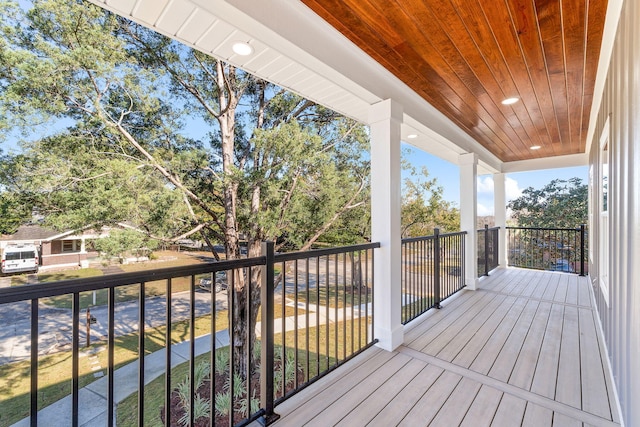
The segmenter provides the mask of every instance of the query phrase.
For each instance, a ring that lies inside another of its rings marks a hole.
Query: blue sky
[[[410,155],[406,158],[415,166],[426,165],[430,177],[436,177],[439,183],[444,189],[443,196],[445,200],[452,202],[459,206],[460,198],[460,189],[459,170],[458,166],[404,143],[402,149],[409,149]],[[530,187],[540,189],[554,179],[569,179],[575,177],[581,178],[583,182],[587,182],[588,166],[565,168],[507,174],[506,181],[506,196],[508,201],[518,197],[523,189]],[[493,215],[493,178],[489,175],[479,176],[478,183],[478,216]]]

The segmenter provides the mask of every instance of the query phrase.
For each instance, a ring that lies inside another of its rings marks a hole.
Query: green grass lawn
[[[364,287],[360,288],[347,286],[345,291],[344,287],[328,286],[330,287],[322,286],[318,289],[311,289],[307,292],[298,292],[298,302],[303,303],[307,302],[314,304],[336,308],[350,307],[353,305],[359,305],[371,302],[373,291]],[[287,298],[293,300],[296,296],[292,293],[286,293]]]
[[[42,283],[73,279],[85,278],[98,276],[102,276],[103,272],[99,269],[93,268],[87,268],[83,269],[77,269],[46,273],[37,273],[38,281]],[[27,284],[27,274],[17,275],[11,276],[11,286],[19,286]]]

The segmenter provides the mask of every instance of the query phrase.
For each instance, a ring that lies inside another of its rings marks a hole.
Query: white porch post
[[[477,276],[477,163],[478,161],[476,153],[468,153],[459,155],[460,175],[460,206],[461,230],[468,232],[465,241],[465,284],[468,290],[476,290],[478,281]]]
[[[403,343],[403,327],[401,321],[401,178],[400,152],[401,128],[403,110],[401,105],[392,100],[388,99],[371,106],[369,116],[371,143],[371,189],[372,241],[381,243],[381,248],[377,251],[374,272],[375,287],[374,292],[374,335],[379,341],[377,345],[386,350],[391,351]]]
[[[494,206],[495,226],[500,227],[499,236],[499,243],[498,260],[500,267],[504,268],[507,267],[507,246],[506,219],[506,189],[505,187],[506,177],[504,173],[497,173],[493,175],[494,187]]]

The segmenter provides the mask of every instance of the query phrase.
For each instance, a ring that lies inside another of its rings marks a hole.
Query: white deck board
[[[404,345],[394,353],[372,348],[275,408],[282,417],[274,427],[293,426],[461,426],[592,426],[611,427],[620,425],[606,363],[603,343],[596,327],[589,280],[576,275],[520,269],[497,270],[481,282],[479,291],[464,291],[444,303],[442,308],[410,323],[405,334]]]
[[[423,425],[428,425],[439,412],[459,383],[462,377],[451,372],[445,371],[431,387],[412,408],[398,425],[408,427],[414,427],[417,420],[422,420]]]
[[[552,304],[543,302],[538,307],[536,314],[533,319],[511,375],[508,381],[511,384],[529,391],[532,382],[536,366],[539,359],[541,346],[548,322]]]
[[[490,426],[492,422],[498,406],[503,395],[502,392],[491,387],[483,385],[480,389],[474,401],[465,416],[460,425],[463,427],[479,427]]]
[[[387,402],[371,421],[369,425],[378,426],[391,426],[396,425],[401,422],[406,415],[442,374],[444,370],[433,365],[427,365],[424,369],[417,373],[413,379],[398,393],[392,396],[391,400]]]
[[[492,427],[512,427],[521,425],[527,404],[528,403],[524,400],[508,394],[504,394],[497,408],[496,413],[492,422]]]
[[[555,397],[557,375],[558,373],[558,365],[562,333],[564,306],[557,304],[552,306],[551,312],[535,371],[533,383],[530,391],[552,399]]]
[[[552,425],[553,421],[553,411],[547,408],[528,402],[525,412],[524,417],[522,424],[523,427],[537,427],[545,425],[548,426]]]

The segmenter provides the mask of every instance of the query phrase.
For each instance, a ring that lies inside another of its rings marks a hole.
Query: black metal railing
[[[490,272],[499,266],[499,233],[500,227],[495,227],[489,228],[487,224],[483,229],[477,230],[477,277],[488,276]]]
[[[375,243],[331,249],[281,254],[274,253],[272,243],[263,245],[263,256],[257,257],[0,289],[0,315],[15,312],[16,317],[24,316],[24,330],[16,330],[17,341],[25,340],[25,356],[29,365],[30,393],[13,398],[23,402],[32,426],[55,420],[38,420],[38,411],[51,402],[42,401],[45,385],[38,381],[52,375],[71,387],[58,387],[71,395],[69,425],[77,426],[81,418],[80,389],[93,381],[102,381],[105,417],[108,426],[115,424],[116,394],[123,381],[132,381],[137,393],[131,405],[118,405],[118,422],[139,425],[193,425],[201,417],[208,417],[212,425],[245,425],[261,417],[266,424],[275,421],[274,406],[342,364],[376,342],[373,336],[373,268]],[[53,325],[58,325],[60,334],[69,326],[68,337],[58,337],[59,349],[44,348],[46,330]],[[105,367],[99,371],[104,377],[96,380],[95,369],[80,360],[84,354],[99,354]],[[134,367],[137,374],[118,378],[118,369]],[[152,381],[147,372],[159,372],[159,377]],[[3,363],[28,363],[24,361],[2,359]],[[58,366],[48,364],[57,355]],[[133,407],[127,413],[122,407]]]
[[[579,274],[583,277],[586,273],[587,258],[587,234],[585,224],[575,229],[553,228],[513,227],[506,227],[508,235],[508,266],[545,270],[558,271]]]
[[[438,229],[434,229],[434,235],[414,238],[407,238],[402,240],[402,321],[404,325],[432,308],[440,308],[440,302],[464,288],[464,258],[465,232],[440,234]]]

